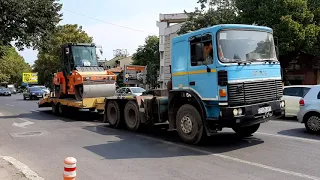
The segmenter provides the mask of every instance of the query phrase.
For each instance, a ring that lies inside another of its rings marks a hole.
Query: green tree
[[[194,12],[186,12],[189,16],[188,15],[188,20],[184,23],[178,32],[178,34],[183,34],[192,31],[211,26],[218,24],[236,23],[237,21],[237,17],[238,9],[236,8],[234,0],[198,0],[198,1],[200,8],[196,7]]]
[[[296,57],[300,54],[307,54],[313,56],[320,56],[319,47],[319,35],[320,31],[319,20],[319,6],[315,7],[313,6],[319,4],[319,1],[311,0],[289,0],[291,1],[284,0],[270,1],[248,0],[235,0],[237,8],[239,9],[239,14],[241,23],[251,24],[252,23],[259,25],[267,26],[273,28],[275,36],[278,37],[280,55],[286,60],[285,56],[290,57]]]
[[[123,71],[121,71],[117,76],[117,78],[116,83],[118,87],[124,87],[125,85],[123,81]]]
[[[159,38],[156,36],[148,36],[145,40],[145,44],[143,45],[138,47],[137,51],[133,54],[132,58],[133,60],[132,64],[134,65],[138,65],[147,66],[146,84],[153,88],[157,88],[158,84],[157,80],[159,73],[158,74],[160,63],[159,42]]]
[[[15,45],[20,51],[24,46],[28,47],[32,47],[36,48],[39,43],[41,39],[48,36],[55,27],[59,22],[62,15],[58,13],[61,9],[62,5],[56,2],[56,0],[0,0],[0,45],[4,45],[9,46],[12,41],[15,41]]]
[[[22,73],[25,72],[30,72],[32,71],[30,65],[24,61],[23,57],[21,57],[15,49],[15,48],[8,46],[3,46],[1,47],[3,54],[3,55],[0,59],[1,63],[0,70],[0,82],[7,81],[5,82],[14,83],[20,83],[22,80]]]
[[[48,40],[46,39],[42,42],[39,48],[38,58],[34,64],[34,71],[38,73],[38,79],[41,84],[52,85],[52,75],[56,72],[62,70],[63,64],[60,57],[61,49],[61,45],[68,42],[73,43],[92,43],[93,38],[89,36],[86,32],[82,30],[82,27],[75,24],[66,24],[68,25],[57,26],[55,31]]]
[[[217,24],[237,23],[246,24],[252,24],[271,27],[274,31],[274,35],[279,43],[280,60],[282,65],[285,67],[289,61],[295,58],[305,59],[309,59],[313,57],[320,56],[320,51],[318,50],[320,47],[320,0],[275,0],[271,1],[251,0],[198,0],[201,9],[196,8],[194,12],[190,13],[188,20],[182,27],[179,33],[181,34],[199,29],[205,27]]]

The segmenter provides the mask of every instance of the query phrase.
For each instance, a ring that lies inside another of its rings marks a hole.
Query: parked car
[[[300,123],[304,123],[306,128],[308,132],[316,133],[320,133],[320,85],[314,85],[316,86],[312,86],[308,92],[309,93],[306,93],[304,97],[302,97],[299,101],[299,106],[300,106],[299,110],[297,114],[297,118]]]
[[[44,92],[46,94],[50,94],[50,90],[44,86],[34,86],[32,87],[37,87],[41,88]]]
[[[285,117],[296,117],[299,110],[299,102],[302,97],[309,91],[312,86],[313,85],[294,85],[290,86],[284,86],[282,99],[285,100]]]
[[[17,90],[13,87],[12,87],[7,88],[11,91],[11,94],[16,94],[17,92]]]
[[[0,96],[11,96],[11,91],[7,88],[0,88]]]
[[[138,87],[120,87],[122,88],[118,88],[116,91],[116,95],[133,95],[138,96],[142,95],[142,93],[146,91],[144,88]]]
[[[29,99],[37,99],[42,98],[44,94],[43,90],[39,87],[29,87],[26,92],[23,93],[23,96],[24,100]]]

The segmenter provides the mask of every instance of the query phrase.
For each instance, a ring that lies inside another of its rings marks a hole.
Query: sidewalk
[[[3,180],[28,180],[23,173],[17,170],[13,165],[1,158],[0,159],[0,179]]]
[[[38,174],[33,171],[27,166],[14,158],[9,156],[0,156],[0,180],[44,180],[43,178],[38,176]]]

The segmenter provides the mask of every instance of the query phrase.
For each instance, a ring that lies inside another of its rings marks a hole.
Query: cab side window
[[[191,66],[195,66],[212,64],[213,62],[213,54],[212,35],[210,34],[205,34],[201,36],[195,36],[190,39]]]

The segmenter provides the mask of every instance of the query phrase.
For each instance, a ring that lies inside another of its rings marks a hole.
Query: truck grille
[[[283,94],[282,81],[280,80],[270,80],[268,81],[259,81],[228,84],[228,104],[231,106],[246,105],[263,102],[268,101],[277,100],[281,98]]]

